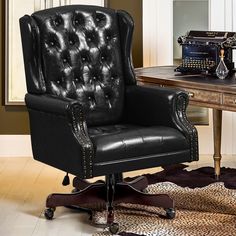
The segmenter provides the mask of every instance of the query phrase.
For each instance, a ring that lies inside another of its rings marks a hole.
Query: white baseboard
[[[30,135],[0,135],[0,157],[25,157],[32,156],[31,144]]]

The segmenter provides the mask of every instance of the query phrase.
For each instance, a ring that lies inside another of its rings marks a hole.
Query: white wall
[[[173,61],[173,13],[172,15],[173,9],[173,0],[144,0],[143,3],[143,57],[144,55],[143,64],[144,66],[165,65],[172,65]]]
[[[143,31],[144,35],[143,40],[143,50],[144,60],[143,62],[144,66],[167,65],[173,64],[173,45],[172,41],[173,35],[173,0],[143,0]],[[209,0],[209,30],[228,31],[236,31],[236,0]],[[236,113],[224,111],[223,114],[222,143],[222,154],[236,154],[236,149],[235,141],[236,139]],[[202,126],[197,127],[199,132],[200,152],[202,154],[213,154],[213,133],[212,112],[210,109],[209,116],[209,126]]]

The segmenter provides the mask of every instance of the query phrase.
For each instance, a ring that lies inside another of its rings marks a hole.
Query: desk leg
[[[221,140],[222,122],[222,110],[214,109],[213,110],[213,126],[214,144],[214,157],[213,155],[214,160],[215,176],[218,181],[220,174],[220,170],[221,152]]]

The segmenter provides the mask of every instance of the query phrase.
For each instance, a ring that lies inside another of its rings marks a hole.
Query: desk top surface
[[[157,67],[136,68],[135,73],[139,82],[146,82],[151,83],[171,85],[176,86],[198,88],[215,91],[221,91],[232,92],[236,93],[236,77],[235,73],[223,80],[219,79],[215,76],[203,74],[181,74],[180,72],[176,72],[173,70],[177,67],[173,66],[155,66]]]

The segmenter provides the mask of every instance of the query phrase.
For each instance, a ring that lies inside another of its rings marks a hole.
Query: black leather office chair
[[[48,219],[52,219],[55,207],[74,205],[81,207],[93,207],[95,203],[107,205],[108,211],[108,222],[111,232],[117,232],[117,226],[113,221],[113,205],[122,202],[137,203],[158,206],[166,209],[166,215],[169,219],[174,217],[174,204],[167,194],[149,195],[142,192],[147,184],[146,178],[139,178],[129,183],[123,182],[123,172],[198,160],[198,146],[197,131],[187,120],[185,112],[188,101],[188,95],[181,91],[156,87],[146,87],[137,85],[130,54],[132,36],[134,25],[130,15],[121,10],[117,11],[101,7],[93,6],[71,5],[39,11],[30,16],[26,15],[20,19],[21,32],[28,94],[24,97],[29,114],[33,154],[35,159],[74,175],[73,185],[76,189],[73,193],[65,194],[52,194],[47,198],[45,215]],[[105,176],[105,182],[99,181],[90,186],[85,180],[96,176]]]

